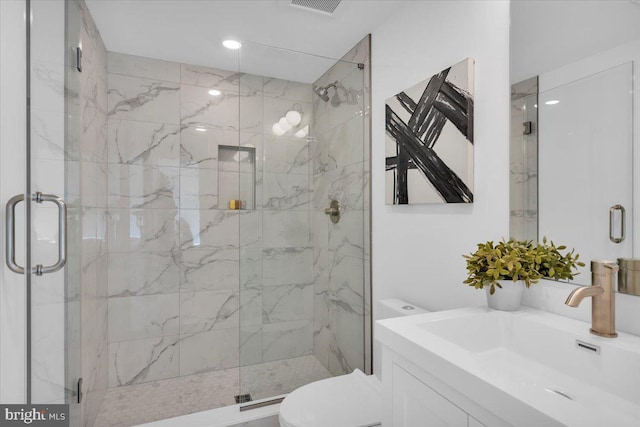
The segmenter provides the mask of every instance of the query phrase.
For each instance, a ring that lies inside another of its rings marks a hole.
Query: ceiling
[[[403,0],[343,0],[331,16],[290,6],[287,0],[85,0],[108,50],[118,52],[185,63],[201,65],[310,83],[314,81],[358,42],[407,1]],[[243,47],[238,51],[230,51],[220,44],[227,38],[235,38],[243,41]],[[285,49],[325,57],[319,58],[293,54]],[[262,45],[279,47],[274,49]]]

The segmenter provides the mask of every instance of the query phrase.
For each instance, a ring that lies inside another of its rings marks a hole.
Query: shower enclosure
[[[3,238],[26,274],[15,273],[5,266],[2,273],[0,334],[0,403],[69,403],[72,425],[132,425],[237,403],[246,405],[279,397],[306,383],[358,369],[371,373],[370,268],[370,48],[368,36],[341,59],[321,57],[243,41],[241,49],[214,63],[189,64],[109,51],[87,6],[81,1],[33,0],[2,3],[2,103],[12,91],[20,102],[2,110],[1,194],[5,205],[14,195],[22,195],[8,230],[16,232]],[[23,64],[22,73],[5,73],[7,61]],[[63,256],[67,252],[64,268],[40,275]],[[22,51],[16,53],[15,37],[22,34]]]

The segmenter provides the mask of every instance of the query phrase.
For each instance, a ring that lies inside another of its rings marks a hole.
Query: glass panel
[[[71,41],[66,26],[78,28],[78,14],[71,14],[72,5],[60,0],[31,0],[30,96],[31,194],[43,194],[43,198],[36,198],[30,205],[31,248],[30,257],[32,269],[28,269],[31,285],[31,402],[45,404],[69,403],[71,412],[71,425],[81,425],[77,393],[77,382],[81,376],[80,291],[81,270],[80,251],[83,240],[82,223],[87,228],[96,227],[95,221],[89,223],[79,208],[79,186],[81,182],[78,147],[80,129],[77,125],[80,111],[77,96],[80,79],[71,72],[75,64],[70,63],[70,44],[78,47],[78,40]],[[93,247],[84,246],[82,250],[89,251],[95,246],[95,235],[86,235],[84,241]],[[66,243],[68,263],[62,268],[49,268],[63,261]],[[60,224],[66,224],[66,240],[60,232]]]
[[[368,266],[365,243],[365,207],[368,215],[368,148],[365,143],[365,70],[356,62],[320,57],[244,42],[240,52],[241,92],[245,93],[240,106],[240,145],[256,146],[256,211],[240,213],[240,392],[257,400],[287,393],[307,383],[359,369],[365,370],[365,270]],[[340,222],[333,223],[325,212],[334,198],[340,205]]]

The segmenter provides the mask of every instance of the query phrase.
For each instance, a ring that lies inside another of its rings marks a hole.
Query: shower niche
[[[218,145],[218,199],[219,209],[240,210],[255,210],[256,178],[256,158],[255,147]]]

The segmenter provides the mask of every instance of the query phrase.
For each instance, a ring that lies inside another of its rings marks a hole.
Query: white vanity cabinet
[[[470,415],[457,405],[411,373],[406,368],[413,369],[409,366],[399,364],[391,361],[391,372],[385,371],[390,373],[389,378],[385,377],[383,381],[383,388],[390,387],[390,399],[386,395],[384,402],[386,406],[384,413],[388,416],[383,420],[383,427],[416,427],[420,426],[431,427],[486,427],[485,425]]]

